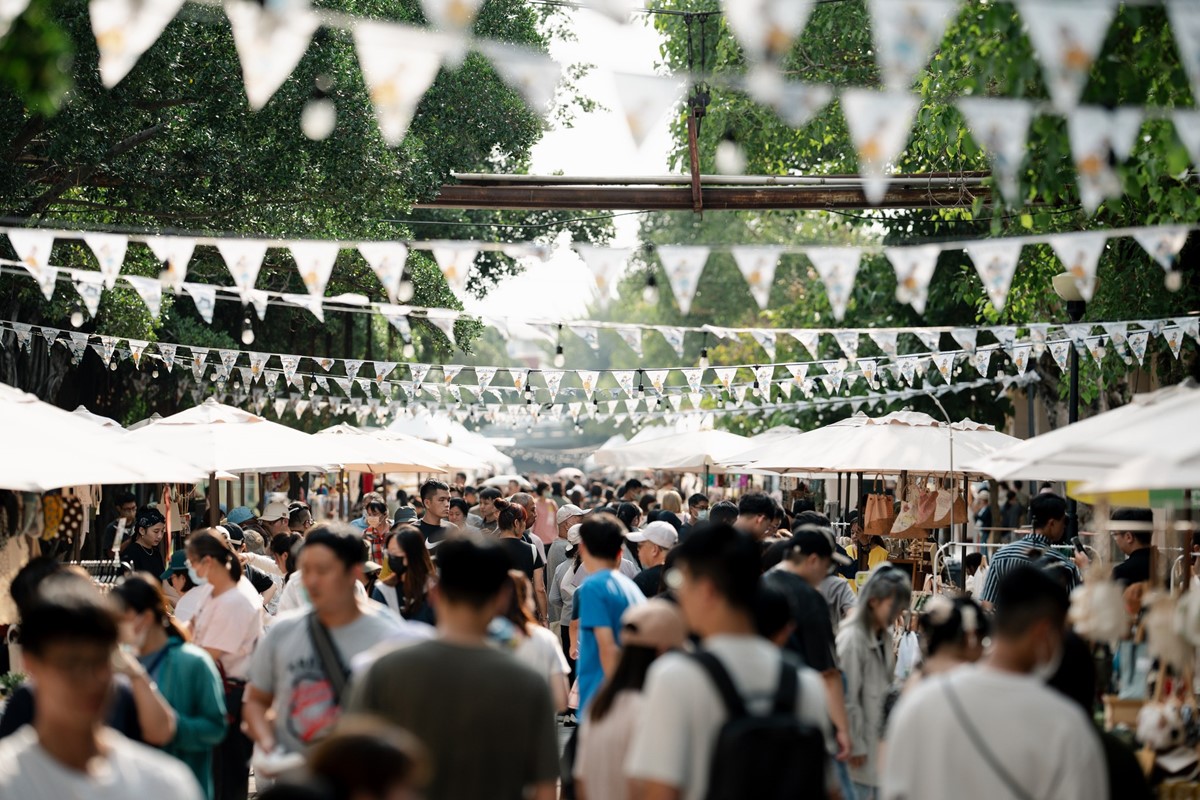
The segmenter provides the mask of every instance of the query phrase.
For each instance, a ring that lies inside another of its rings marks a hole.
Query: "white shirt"
[[[284,615],[288,612],[310,607],[311,603],[303,585],[300,570],[296,570],[289,576],[280,592],[282,593],[276,609],[276,616]],[[355,586],[356,597],[361,601],[367,598],[365,589],[360,581],[356,581]]]
[[[590,717],[578,729],[578,747],[573,769],[574,777],[585,785],[587,796],[609,800],[626,800],[629,796],[629,785],[624,772],[630,741],[643,705],[642,692],[624,690],[618,692],[607,714],[598,721]]]
[[[100,733],[107,752],[106,757],[95,759],[91,773],[82,773],[62,765],[43,749],[33,726],[28,724],[0,742],[0,797],[25,800],[126,800],[133,798],[184,800],[202,800],[203,794],[191,772],[183,763],[158,751],[127,739],[115,731],[105,728]]]
[[[532,668],[544,677],[552,685],[556,678],[560,679],[569,673],[569,665],[563,653],[559,637],[546,628],[539,626],[529,626],[528,635],[524,637],[512,652],[515,657]]]
[[[221,651],[225,654],[218,660],[226,678],[245,680],[248,674],[251,656],[255,645],[262,634],[263,628],[260,614],[261,604],[257,607],[240,591],[235,588],[213,597],[210,589],[209,596],[196,613],[192,627],[192,643],[200,647]]]
[[[724,702],[707,672],[692,657],[679,653],[667,653],[650,667],[644,689],[644,701],[630,746],[624,772],[630,778],[657,782],[680,789],[684,800],[702,800],[706,794],[711,758],[720,728],[727,718]],[[782,653],[771,642],[756,636],[721,635],[707,638],[702,646],[721,660],[751,713],[767,713],[778,691]],[[800,668],[797,717],[830,735],[824,684],[819,674],[809,668]]]
[[[1079,707],[1033,677],[1004,672],[986,666],[970,665],[927,679],[903,696],[891,719],[887,735],[888,751],[882,773],[881,800],[953,800],[969,794],[981,800],[1014,797],[971,739],[948,698],[944,684],[948,684],[977,732],[992,754],[1029,797],[1062,800],[1106,800],[1108,796],[1107,771],[1101,744],[1091,722]]]
[[[211,596],[212,592],[212,584],[205,583],[197,586],[183,595],[175,607],[173,615],[176,621],[182,625],[189,623],[195,616],[198,611]],[[237,590],[248,600],[257,607],[262,607],[262,597],[244,575],[237,582]]]

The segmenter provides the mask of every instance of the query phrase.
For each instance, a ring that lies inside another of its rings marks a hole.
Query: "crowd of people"
[[[1079,565],[1053,549],[1063,539],[1064,499],[1048,492],[1030,499],[1031,533],[996,552],[974,598],[934,597],[913,617],[911,572],[892,565],[869,536],[840,543],[828,518],[809,506],[787,510],[768,494],[748,492],[735,502],[629,481],[622,485],[535,482],[532,493],[429,480],[413,498],[366,493],[352,522],[317,521],[303,501],[268,500],[260,511],[237,506],[216,527],[197,527],[168,554],[164,516],[154,506],[125,508],[109,545],[132,569],[111,591],[101,592],[81,568],[42,557],[29,563],[12,583],[26,683],[9,698],[0,721],[0,797],[157,797],[243,800],[253,782],[262,798],[502,798],[639,800],[799,797],[906,800],[964,797],[1069,798],[1139,797],[1141,789],[1075,699],[1089,665],[1063,658],[1069,588],[1079,581]],[[922,656],[906,682],[896,680],[896,631],[918,629]],[[1139,570],[1140,535],[1117,535],[1129,571]]]

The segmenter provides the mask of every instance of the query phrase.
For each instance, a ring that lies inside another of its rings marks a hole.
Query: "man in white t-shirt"
[[[1043,683],[1056,670],[1069,602],[1063,587],[1040,570],[1023,565],[1012,568],[996,585],[992,652],[983,662],[928,679],[902,698],[893,715],[887,735],[888,752],[882,777],[882,800],[950,800],[974,792],[984,797],[1051,798],[1058,800],[1105,800],[1109,796],[1105,758],[1095,727],[1078,706]]]
[[[748,534],[737,532],[729,526],[716,524],[694,531],[675,551],[675,568],[667,574],[667,583],[675,592],[690,629],[701,637],[703,649],[716,656],[731,678],[751,714],[767,712],[779,686],[783,655],[772,643],[756,634],[752,608],[758,591],[760,548]],[[680,653],[668,653],[651,665],[644,688],[645,697],[625,765],[633,797],[660,800],[699,800],[706,795],[713,753],[719,732],[726,719],[725,705],[711,677],[694,658]],[[809,668],[799,668],[799,688],[796,707],[797,718],[831,736],[824,689],[820,676]]]
[[[38,689],[34,721],[0,742],[0,797],[27,800],[59,800],[78,797],[93,800],[126,800],[130,798],[167,798],[183,800],[202,800],[202,791],[188,768],[181,762],[158,751],[129,740],[103,724],[113,681],[113,657],[118,637],[116,610],[89,584],[67,576],[47,578],[22,619],[22,640],[25,668]]]

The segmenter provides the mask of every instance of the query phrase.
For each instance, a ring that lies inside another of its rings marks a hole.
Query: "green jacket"
[[[153,676],[161,693],[176,714],[177,724],[174,739],[161,749],[182,761],[192,770],[208,798],[213,798],[212,763],[213,748],[223,740],[226,730],[226,710],[222,680],[210,656],[203,649],[187,643],[176,637],[170,637],[166,646],[167,651]]]

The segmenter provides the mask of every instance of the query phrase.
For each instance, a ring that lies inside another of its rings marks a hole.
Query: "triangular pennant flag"
[[[870,330],[869,334],[872,340],[880,350],[888,357],[895,358],[898,352],[898,333],[893,330]]]
[[[242,386],[250,386],[255,380],[252,370],[248,367],[238,367],[238,372]]]
[[[1169,346],[1173,356],[1177,359],[1179,358],[1183,341],[1183,331],[1179,328],[1174,326],[1166,327],[1162,330],[1162,336]]]
[[[611,373],[627,396],[632,397],[634,393],[633,381],[635,373],[630,370],[618,370]]]
[[[186,277],[187,268],[195,247],[195,241],[189,238],[170,236],[172,237],[152,236],[144,240],[155,256],[164,265],[159,278],[164,287],[176,293],[180,290]]]
[[[1101,325],[1105,331],[1118,355],[1123,359],[1128,359],[1128,354],[1126,349],[1128,325],[1127,323],[1122,322],[1120,323],[1102,323]]]
[[[577,370],[576,373],[581,383],[585,396],[590,396],[595,390],[599,375],[598,371],[586,370]]]
[[[976,351],[971,358],[972,365],[981,377],[987,377],[990,362],[994,349],[992,348],[985,348]]]
[[[16,337],[18,343],[21,349],[28,351],[29,346],[32,336],[31,326],[24,323],[10,323],[11,328]]]
[[[1030,362],[1030,357],[1031,345],[1027,344],[1018,344],[1013,347],[1012,354],[1013,362],[1016,367],[1018,375],[1024,374],[1027,369]]]
[[[1017,326],[1000,326],[991,328],[991,333],[1004,350],[1010,354],[1015,343]]]
[[[956,353],[951,352],[947,353],[940,353],[932,355],[932,362],[945,381],[950,382],[951,380]]]
[[[737,372],[737,367],[729,367],[725,368],[716,368],[713,370],[718,383],[726,392],[730,391],[731,384],[735,377]]]
[[[1128,335],[1128,342],[1130,350],[1138,360],[1139,367],[1144,366],[1144,360],[1147,350],[1150,332],[1145,330],[1133,332]]]
[[[6,233],[18,259],[34,275],[48,265],[55,237],[55,231],[26,228],[22,229],[5,229]]]
[[[398,25],[362,21],[353,28],[356,48],[364,79],[370,94],[378,126],[386,144],[394,148],[403,141],[420,101],[433,83],[446,55],[444,47],[432,46],[427,33]]]
[[[659,326],[655,329],[663,336],[667,343],[676,353],[678,357],[682,358],[684,353],[685,332],[683,328],[675,327]]]
[[[245,0],[225,0],[224,8],[231,25],[235,45],[241,64],[246,93],[251,109],[257,111],[263,107],[292,72],[307,49],[310,40],[319,24],[318,19],[303,6],[275,7]]]
[[[346,374],[351,380],[355,379],[364,362],[360,360],[347,359],[343,361]]]
[[[1080,323],[1076,324],[1067,324],[1063,325],[1063,330],[1073,344],[1078,348],[1086,347],[1086,339],[1091,335],[1091,331],[1093,326],[1089,323]]]
[[[1190,230],[1187,226],[1160,226],[1135,229],[1132,234],[1134,239],[1169,273],[1175,266],[1177,257],[1187,240]]]
[[[1044,353],[1046,346],[1049,324],[1041,323],[1035,323],[1028,325],[1033,357],[1038,358]]]
[[[223,239],[218,241],[217,248],[223,259],[244,302],[248,302],[248,292],[253,289],[268,246],[268,242],[259,240]]]
[[[874,389],[877,371],[877,363],[875,359],[858,359],[858,366],[861,371],[863,377]]]
[[[451,383],[446,385],[446,389],[449,393],[456,403],[461,403],[462,399],[460,386],[456,384]]]
[[[107,365],[112,361],[114,356],[118,339],[108,336],[99,336],[100,343],[92,345],[93,349],[101,358],[104,364]]]
[[[702,384],[704,370],[700,368],[686,368],[681,370],[684,376],[691,393],[699,392]]]
[[[761,310],[766,310],[769,303],[769,296],[777,266],[783,250],[781,246],[765,245],[767,246],[743,246],[731,248],[731,253],[741,273],[749,285],[751,293]]]
[[[451,384],[463,368],[461,365],[443,365],[441,368],[443,375],[443,384]]]
[[[398,365],[396,362],[373,362],[374,380],[377,385],[382,384],[385,380]],[[456,375],[463,367],[454,367],[454,375]],[[447,382],[453,380],[453,376],[446,378]],[[451,367],[443,367],[447,370]]]
[[[275,398],[272,402],[273,409],[277,418],[282,418],[290,402],[288,398]]]
[[[389,299],[393,303],[398,301],[398,295],[408,255],[408,248],[403,244],[391,242],[359,242],[357,246],[358,251],[368,263],[382,284]]]
[[[703,401],[703,394],[700,392],[690,392],[688,395],[688,399],[694,409],[701,409]]]
[[[211,324],[216,300],[216,286],[186,282],[182,286],[195,304],[197,311],[207,324]]]
[[[432,254],[446,280],[449,287],[456,297],[462,294],[466,286],[468,277],[478,251],[477,247],[470,245],[458,246],[446,244],[432,247]]]
[[[124,280],[131,285],[142,299],[152,319],[156,320],[160,313],[162,293],[162,285],[157,279],[140,276],[124,275]]]
[[[771,330],[753,329],[750,332],[752,336],[763,349],[769,360],[774,361],[776,357],[776,343],[775,332]]]
[[[321,357],[319,358],[313,358],[316,364],[322,369],[327,372],[331,369],[336,362],[333,358],[327,357]]]
[[[280,359],[285,379],[289,383],[293,380],[299,365],[300,357],[293,355],[280,355]]]
[[[752,68],[745,79],[745,89],[757,103],[770,107],[786,125],[798,129],[807,125],[833,98],[833,88],[827,85],[784,80],[783,76],[776,68]]]
[[[1175,317],[1171,321],[1180,328],[1184,334],[1200,342],[1200,317],[1188,316],[1184,317]]]
[[[78,365],[83,355],[87,348],[87,335],[79,334],[77,339],[76,334],[71,334],[71,338],[68,344],[72,365]]]
[[[736,404],[739,407],[744,405],[749,387],[743,384],[733,387],[733,391]]]
[[[45,339],[48,351],[52,349],[53,345],[57,338],[58,330],[41,325],[40,330],[41,335]]]
[[[956,105],[964,118],[974,140],[988,156],[1002,196],[1013,206],[1022,202],[1019,181],[1020,169],[1025,157],[1029,129],[1034,113],[1033,104],[1026,100],[988,97],[969,97],[958,100]]]
[[[583,325],[567,324],[567,328],[581,339],[593,350],[599,350],[599,330],[596,326],[588,325]]]
[[[1098,365],[1102,364],[1103,358],[1105,353],[1102,339],[1098,338],[1091,338],[1084,341],[1088,351]]]
[[[685,316],[689,314],[691,305],[698,287],[698,281],[707,261],[710,250],[708,246],[660,246],[657,251],[680,311]]]
[[[915,76],[924,69],[932,53],[939,45],[951,16],[960,8],[957,0],[906,0],[900,3],[893,0],[872,0],[869,5],[872,31],[876,48],[876,58],[885,86],[893,91],[905,91],[911,88]]]
[[[672,394],[667,397],[668,402],[674,411],[678,412],[681,410],[684,399],[684,396],[679,394]]]
[[[765,366],[759,366],[754,368],[755,381],[758,383],[760,389],[763,393],[764,397],[769,399],[770,388],[772,383],[775,369],[773,365],[767,365]]]
[[[833,334],[835,340],[844,354],[848,362],[853,365],[856,362],[859,342],[859,331],[834,331]]]
[[[325,241],[298,241],[289,243],[288,247],[296,263],[301,277],[309,293],[315,297],[323,297],[341,246],[337,242]]]
[[[819,333],[816,331],[800,329],[792,329],[787,332],[801,344],[814,360],[820,357],[818,355],[819,339]]]
[[[1101,231],[1054,235],[1049,238],[1050,245],[1066,269],[1072,276],[1079,291],[1085,302],[1090,302],[1095,291],[1097,265],[1108,241],[1108,233]]]
[[[324,312],[323,299],[307,294],[280,293],[279,297],[283,302],[306,309],[320,322],[324,322]]]
[[[103,292],[103,278],[97,273],[86,272],[75,270],[73,283],[89,314],[93,319],[96,315]],[[206,321],[211,321],[211,310],[210,312]]]
[[[550,394],[551,402],[555,402],[565,373],[561,370],[541,370],[542,377]]]
[[[951,335],[964,351],[971,352],[976,349],[978,330],[973,328],[955,328],[950,331]]]
[[[227,377],[230,371],[237,361],[240,354],[239,351],[227,350],[219,350],[218,352],[220,363],[224,370]]]
[[[1060,369],[1065,371],[1068,367],[1068,358],[1072,343],[1068,340],[1055,340],[1049,342],[1048,346],[1052,356]]]
[[[183,5],[183,0],[156,0],[149,2],[142,0],[89,0],[89,16],[99,52],[99,71],[102,84],[107,88],[111,88],[121,81],[136,63],[140,56],[153,45]]]
[[[409,368],[413,383],[417,386],[421,386],[427,376],[431,366],[427,364],[409,363]]]
[[[617,73],[612,73],[618,99],[635,146],[640,147],[655,127],[655,123],[680,101],[683,86],[677,78],[651,75]]]
[[[886,248],[884,254],[892,265],[895,273],[897,285],[895,295],[897,302],[908,304],[919,314],[924,314],[927,300],[928,288],[937,264],[941,249],[935,245],[910,247]]]
[[[477,381],[481,389],[487,389],[490,385],[497,371],[496,367],[475,367],[474,370]]]
[[[176,345],[161,343],[156,343],[156,347],[162,361],[168,372],[172,371],[175,363],[176,349]]]
[[[207,356],[209,352],[207,348],[190,347],[190,365],[195,381],[200,381],[203,377],[207,367]]]
[[[1167,0],[1166,5],[1172,33],[1178,49],[1181,62],[1192,86],[1194,96],[1200,97],[1200,6],[1192,0]]]
[[[271,356],[269,353],[253,352],[248,353],[249,361],[249,371],[254,382],[261,378],[263,371],[265,365]]]
[[[967,245],[965,249],[982,281],[988,296],[994,308],[998,311],[1003,310],[1021,252],[1022,245],[1019,240],[996,240],[979,242]]]
[[[1138,320],[1137,323],[1143,328],[1149,331],[1152,336],[1157,336],[1161,331],[1163,324],[1164,324],[1162,320]]]
[[[59,269],[56,267],[47,265],[42,268],[33,274],[46,300],[51,301],[53,297],[57,284]]]
[[[149,343],[149,341],[129,339],[128,342],[130,350],[130,355],[136,366],[140,368],[140,360],[145,350]]]
[[[844,317],[847,306],[853,291],[856,275],[860,265],[861,249],[856,247],[830,247],[826,248],[810,248],[805,252],[824,284],[833,315],[836,320],[841,321]]]
[[[859,169],[864,181],[863,191],[867,201],[873,205],[878,205],[883,201],[889,181],[887,170],[896,160],[908,139],[914,115],[919,104],[919,98],[906,92],[881,92],[863,89],[845,89],[841,95],[841,103],[851,139],[858,155]]]
[[[1081,0],[1065,4],[1057,0],[1016,0],[1016,4],[1042,66],[1046,81],[1055,109],[1061,113],[1067,113],[1077,105],[1096,57],[1104,41],[1116,9],[1116,3],[1109,0]]]
[[[358,386],[365,396],[370,397],[371,395],[371,390],[372,382],[369,378],[359,377],[354,380],[354,383]]]
[[[792,375],[794,382],[798,385],[803,385],[807,377],[809,366],[806,364],[790,364],[786,367]]]
[[[662,395],[665,390],[665,383],[669,374],[669,370],[664,369],[662,370],[654,370],[646,371],[645,375],[657,394]]]
[[[275,389],[281,373],[274,370],[266,370],[264,373],[264,381],[267,392],[273,392]]]
[[[897,362],[902,379],[911,386],[914,381],[918,359],[916,356],[906,356],[899,358]]]
[[[592,273],[597,289],[597,295],[601,308],[607,307],[609,301],[615,298],[619,278],[624,272],[632,252],[631,248],[612,248],[583,244],[577,244],[573,247]]]
[[[508,371],[515,387],[519,391],[524,391],[528,383],[529,369],[509,368]]]
[[[553,100],[562,77],[562,67],[547,55],[499,42],[487,42],[481,46],[482,52],[488,57],[503,80],[522,95],[530,109],[539,116],[545,113]]]
[[[427,20],[436,28],[441,30],[466,32],[470,29],[484,0],[421,0],[421,6]]]
[[[937,331],[918,329],[912,332],[924,346],[931,352],[936,352],[940,350],[940,343],[941,333]]]
[[[100,270],[106,288],[112,289],[121,270],[128,245],[128,238],[122,235],[105,233],[88,233],[83,235],[84,240],[99,262]]]
[[[349,378],[337,377],[333,377],[331,380],[343,393],[346,397],[350,397],[352,393],[353,382]]]
[[[643,357],[643,334],[641,328],[630,326],[622,326],[614,329],[620,337],[633,351],[637,355],[639,359]]]
[[[309,409],[310,405],[310,401],[305,399],[296,399],[293,405],[293,410],[297,419],[300,419]]]
[[[1068,115],[1068,134],[1077,174],[1077,181],[1081,204],[1089,214],[1093,213],[1105,199],[1121,197],[1123,190],[1121,180],[1115,169],[1115,162],[1127,160],[1141,126],[1142,114],[1140,109],[1124,108],[1113,111],[1091,106],[1073,109]]]
[[[793,43],[800,35],[809,17],[812,7],[812,0],[737,0],[723,3],[727,23],[742,47],[747,59],[753,63],[779,62],[790,52]]]

